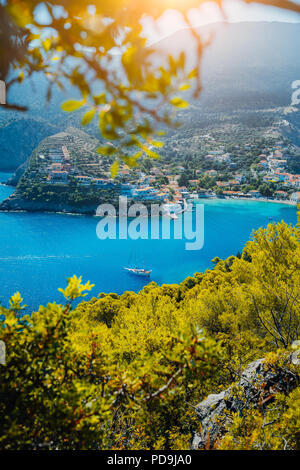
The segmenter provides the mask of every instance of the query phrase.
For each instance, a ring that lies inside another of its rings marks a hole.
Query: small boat
[[[134,249],[134,267],[124,267],[125,270],[134,275],[142,277],[150,277],[152,270],[147,269],[139,267],[137,267],[136,258],[136,249]]]
[[[139,268],[135,267],[133,268],[125,267],[124,269],[133,274],[138,276],[145,277],[150,277],[152,271],[151,270],[147,270],[143,268]]]

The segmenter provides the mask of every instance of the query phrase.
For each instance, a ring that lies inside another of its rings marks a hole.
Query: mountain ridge
[[[193,106],[186,113],[186,123],[200,119],[205,119],[205,115],[250,111],[289,106],[292,93],[291,83],[300,78],[300,57],[297,51],[297,45],[300,34],[300,23],[266,22],[245,22],[225,24],[221,22],[199,27],[203,31],[216,30],[212,44],[205,50],[201,67],[203,82],[203,90],[199,99],[194,101],[191,93],[186,95]],[[64,114],[59,107],[65,96],[55,89],[49,106],[40,107],[45,100],[46,81],[39,76],[36,80],[35,93],[30,91],[32,86],[27,82],[13,87],[11,92],[15,102],[20,98],[22,103],[26,100],[32,105],[25,117],[18,113],[9,112],[6,116],[0,112],[0,142],[2,150],[0,157],[0,170],[15,169],[26,161],[37,144],[36,139],[41,140],[48,135],[54,134],[54,130],[63,130],[70,124],[79,126],[79,117],[78,113]],[[159,41],[155,45],[159,50],[176,55],[180,49],[187,50],[187,67],[192,67],[192,48],[188,29],[182,29]],[[27,118],[31,118],[32,138],[25,138],[28,125]],[[97,132],[97,128],[89,127],[88,132],[93,135]],[[18,130],[14,131],[15,119],[19,119]],[[1,122],[6,122],[12,119],[8,126],[1,126]]]

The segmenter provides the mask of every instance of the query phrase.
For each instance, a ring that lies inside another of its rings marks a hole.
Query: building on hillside
[[[179,191],[181,194],[184,199],[185,197],[185,199],[190,197],[190,193],[189,192],[186,188],[183,187],[179,189]]]
[[[80,176],[75,176],[75,178],[79,185],[83,186],[87,186],[90,185],[91,182],[91,178],[87,176],[83,175],[78,175]]]
[[[68,162],[69,164],[70,160],[70,155],[68,150],[66,146],[62,146],[62,150],[65,162]]]
[[[144,187],[142,188],[133,189],[132,192],[132,196],[137,199],[150,200],[154,199],[154,197],[157,193],[158,195],[158,190],[155,189],[151,187]]]
[[[220,163],[230,163],[231,159],[231,155],[228,153],[221,155],[217,157],[217,161]]]
[[[288,197],[288,193],[286,191],[278,190],[279,191],[275,191],[274,196],[280,199],[286,199]]]
[[[67,183],[68,179],[68,172],[59,170],[51,170],[48,176],[47,181],[50,183],[63,183],[63,184]]]
[[[210,170],[205,171],[205,175],[212,177],[216,176],[219,173],[216,170],[212,169]],[[196,173],[199,173],[197,172],[201,173],[201,170],[197,170]]]
[[[261,168],[267,169],[268,167],[268,161],[266,160],[261,160],[258,164],[258,166],[263,167]]]
[[[227,191],[223,191],[223,195],[231,197],[239,197],[240,193],[241,192],[237,191],[225,190]]]
[[[53,163],[62,163],[64,159],[63,154],[60,150],[56,149],[50,149],[49,152],[49,156]]]
[[[244,182],[245,180],[245,176],[242,174],[235,174],[234,176],[235,180],[239,182],[240,184]]]
[[[300,189],[300,175],[290,175],[289,181],[291,184],[291,186],[296,187],[294,188]]]
[[[63,168],[63,164],[61,163],[52,163],[48,169],[51,171],[61,171],[65,168]]]
[[[130,170],[128,169],[120,169],[119,171],[119,175],[122,176],[130,176]]]
[[[101,178],[93,178],[92,180],[91,178],[91,183],[97,187],[98,188],[108,189],[112,189],[115,185],[115,184],[112,180]]]
[[[247,193],[252,197],[258,198],[262,196],[260,192],[257,190],[251,190]]]
[[[279,177],[274,174],[275,175],[267,175],[263,177],[263,181],[266,183],[275,182],[279,182]]]
[[[208,160],[215,160],[216,158],[216,156],[212,154],[206,154],[204,158]]]

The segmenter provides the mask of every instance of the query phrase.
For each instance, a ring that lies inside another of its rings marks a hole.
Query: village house
[[[263,169],[267,169],[268,167],[268,161],[266,160],[261,160],[258,164],[258,166],[262,167]]]
[[[229,182],[230,186],[239,186],[240,185],[239,181],[235,180],[230,180]]]
[[[132,196],[136,199],[141,199],[150,200],[154,199],[155,195],[158,194],[158,190],[155,189],[151,187],[144,187],[142,188],[133,189],[132,192]]]
[[[77,181],[80,186],[86,186],[90,185],[91,179],[90,177],[83,175],[78,175],[80,176],[75,176],[76,181]]]
[[[296,187],[294,188],[300,189],[300,175],[290,175],[289,181],[291,184],[291,186]]]
[[[288,182],[290,180],[290,176],[292,176],[288,173],[284,172],[280,172],[276,171],[275,173],[274,171],[274,174],[277,178],[278,181]]]
[[[241,174],[235,174],[234,177],[237,182],[238,180],[238,184],[239,182],[240,184],[244,182],[245,178],[245,176]]]
[[[63,183],[63,184],[67,183],[68,179],[68,172],[59,170],[53,170],[52,172],[51,170],[48,176],[47,181],[51,183]]]
[[[68,150],[66,146],[62,146],[62,151],[64,156],[64,160],[67,162],[70,162],[70,155]]]
[[[213,177],[217,175],[219,173],[216,170],[212,169],[213,170],[209,170],[205,171],[205,174],[208,176]],[[201,173],[201,170],[197,170],[196,173],[199,173],[197,172]]]
[[[286,191],[278,190],[279,191],[275,191],[274,196],[280,199],[286,199],[288,197],[288,193]]]
[[[231,155],[228,153],[221,155],[217,157],[217,161],[220,163],[230,163],[231,159]]]
[[[62,163],[64,158],[63,155],[63,154],[60,150],[56,149],[51,149],[49,152],[49,156],[52,161],[53,162],[58,163]]]
[[[233,196],[238,197],[240,194],[241,193],[237,191],[225,190],[227,191],[223,191],[223,195],[232,197]]]
[[[216,183],[218,187],[222,188],[229,187],[230,185],[230,183],[228,182],[217,181],[217,183]]]
[[[274,182],[279,182],[279,177],[275,175],[265,175],[263,178],[263,180],[265,183]]]
[[[111,180],[106,179],[102,178],[93,178],[90,182],[98,188],[112,189],[115,185],[113,181]]]
[[[122,176],[127,177],[125,176],[130,176],[130,170],[128,169],[120,169],[119,171],[119,175]]]
[[[257,190],[251,190],[247,193],[252,197],[258,198],[261,197],[261,193]]]

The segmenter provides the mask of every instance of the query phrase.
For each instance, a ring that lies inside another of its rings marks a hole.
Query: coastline
[[[63,205],[44,202],[32,201],[27,201],[14,195],[13,195],[0,202],[0,213],[44,213],[64,215],[89,216],[97,217],[96,212],[98,206],[85,206],[81,207],[67,206],[63,207]],[[250,198],[228,197],[221,198],[215,197],[192,199],[195,204],[210,200],[229,201],[227,200],[247,202],[245,201],[256,202],[272,203],[293,206],[297,208],[297,203],[290,201],[274,199],[260,198]],[[185,212],[185,208],[184,210],[181,212]]]
[[[264,198],[237,198],[227,197],[226,199],[236,200],[247,201],[247,200],[257,202],[273,203],[289,205],[293,206],[297,206],[297,203],[294,202],[289,200],[272,199]]]
[[[96,205],[90,206],[77,207],[70,205],[65,205],[62,203],[54,203],[39,201],[34,201],[26,200],[20,197],[15,192],[12,195],[0,202],[0,212],[4,212],[8,213],[10,212],[47,213],[69,214],[72,215],[94,215],[96,211],[97,207]]]
[[[272,199],[264,198],[257,198],[251,197],[253,198],[233,197],[228,196],[224,197],[211,197],[195,199],[193,200],[198,202],[202,200],[221,200],[219,201],[233,200],[247,202],[245,201],[257,202],[272,203],[288,205],[297,207],[297,203],[294,202],[289,200]]]

